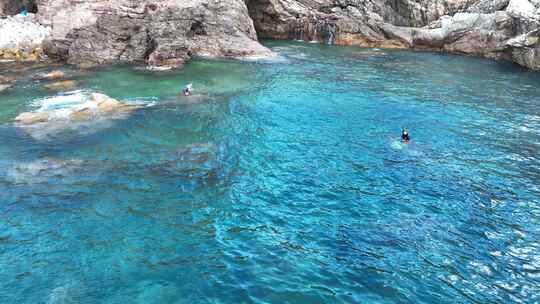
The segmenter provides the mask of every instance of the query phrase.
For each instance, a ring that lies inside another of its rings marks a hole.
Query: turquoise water
[[[274,62],[228,62],[196,61],[180,71],[155,73],[128,66],[89,71],[65,70],[80,83],[82,92],[68,93],[67,98],[96,91],[145,107],[124,118],[100,120],[83,125],[58,122],[32,129],[15,127],[11,120],[22,112],[34,111],[47,102],[54,103],[57,93],[44,90],[31,76],[48,68],[25,71],[16,86],[0,95],[0,298],[3,303],[534,303],[540,301],[540,75],[503,62],[436,54],[269,42],[282,59]],[[176,96],[181,85],[192,81],[198,96],[188,99]],[[413,141],[407,145],[398,142],[402,127],[409,127]]]

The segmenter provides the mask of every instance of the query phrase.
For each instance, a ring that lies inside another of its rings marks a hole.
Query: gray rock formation
[[[25,8],[31,13],[35,13],[37,9],[37,6],[35,0],[1,0],[0,3],[0,17],[3,16],[9,16],[17,14],[22,10]]]
[[[271,56],[271,52],[257,43],[257,38],[294,39],[344,45],[356,45],[366,47],[407,48],[423,49],[510,60],[533,69],[540,69],[540,0],[162,0],[158,1],[144,0],[5,0],[0,2],[0,12],[19,10],[23,2],[36,3],[40,24],[52,26],[52,37],[44,44],[47,54],[64,59],[69,63],[86,66],[119,62],[145,62],[154,67],[178,67],[194,56],[235,58]]]
[[[89,121],[97,117],[102,117],[113,116],[119,114],[127,114],[142,107],[142,106],[126,104],[102,94],[94,93],[82,103],[74,104],[68,107],[57,109],[40,109],[37,111],[20,113],[15,119],[15,123],[21,126],[60,121],[68,121],[72,122],[83,121]]]
[[[193,56],[238,58],[271,56],[271,52],[258,43],[256,33],[244,2],[240,0],[176,0],[154,1],[109,0],[72,1],[68,0],[38,0],[40,23],[52,26],[52,37],[45,46],[48,54],[67,59],[68,63],[87,66],[116,62],[145,62],[153,66],[180,66]]]
[[[424,49],[510,60],[532,69],[540,69],[540,45],[538,41],[540,26],[540,1],[536,0],[354,0],[245,0],[260,38],[293,39],[316,41],[332,44],[355,45],[366,47],[407,48]]]

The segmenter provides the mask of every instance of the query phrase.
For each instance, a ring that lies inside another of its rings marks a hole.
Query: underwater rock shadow
[[[144,163],[134,161],[112,160],[63,159],[52,157],[39,157],[17,161],[10,160],[4,164],[0,161],[0,166],[5,168],[0,176],[10,183],[18,185],[46,184],[52,181],[61,181],[68,184],[72,182],[77,183],[77,179],[68,179],[72,176],[83,176],[87,180],[93,180],[97,183],[105,183],[112,178],[116,180],[122,176],[129,176],[128,180],[135,176],[151,177],[166,183],[173,183],[179,185],[183,190],[190,191],[219,184],[229,184],[238,168],[238,159],[231,151],[229,142],[211,143],[195,143],[186,145],[169,154],[162,160]]]
[[[15,128],[33,139],[35,144],[44,143],[68,144],[72,142],[80,142],[82,138],[113,127],[117,121],[122,121],[128,119],[144,106],[137,104],[130,104],[121,102],[102,94],[94,93],[90,94],[82,91],[74,91],[63,95],[46,98],[37,101],[39,108],[33,111],[21,113],[13,120],[12,127]]]

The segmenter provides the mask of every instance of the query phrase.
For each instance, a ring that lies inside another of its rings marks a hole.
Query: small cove
[[[61,66],[81,86],[74,92],[60,94],[70,97],[97,91],[129,103],[141,104],[145,107],[126,117],[67,127],[60,124],[29,131],[13,126],[11,120],[22,112],[38,110],[45,102],[54,103],[59,94],[41,88],[44,83],[31,79],[31,75],[51,68],[33,69],[0,96],[0,266],[0,297],[7,303],[125,303],[126,299],[136,303],[483,303],[534,302],[540,300],[540,101],[540,74],[522,69],[510,63],[431,53],[340,47],[288,42],[266,42],[282,59],[276,62],[194,61],[178,72],[149,72],[133,66],[114,66],[85,72]],[[177,95],[182,85],[192,82],[198,98],[186,99]],[[407,146],[398,141],[402,126],[410,129],[413,142]]]

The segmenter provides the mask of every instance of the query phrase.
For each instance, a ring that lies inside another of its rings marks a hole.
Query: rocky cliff
[[[17,14],[23,10],[23,9],[27,9],[28,12],[33,13],[37,12],[37,5],[35,0],[0,0],[0,17],[5,16],[11,16]]]
[[[540,69],[540,45],[538,40],[540,25],[540,0],[535,0],[245,0],[260,38],[311,40],[332,44],[353,45],[368,47],[414,48],[512,60],[524,66],[534,69]]]
[[[49,55],[66,58],[69,63],[81,65],[92,65],[116,62],[145,62],[153,66],[178,67],[193,56],[212,57],[227,57],[240,58],[268,56],[272,53],[258,43],[256,33],[244,2],[240,0],[172,0],[150,1],[115,0],[90,0],[86,1],[68,0],[38,0],[40,23],[53,27],[52,36],[45,46]]]
[[[49,55],[62,58],[73,64],[92,65],[116,62],[145,62],[153,66],[179,66],[194,56],[239,58],[271,56],[270,52],[257,42],[257,38],[294,39],[333,44],[373,47],[423,49],[511,60],[521,65],[534,69],[540,69],[540,0],[154,0],[36,0],[40,24],[52,27],[52,34],[44,46]],[[23,1],[5,0],[0,5],[0,11],[19,8]]]

